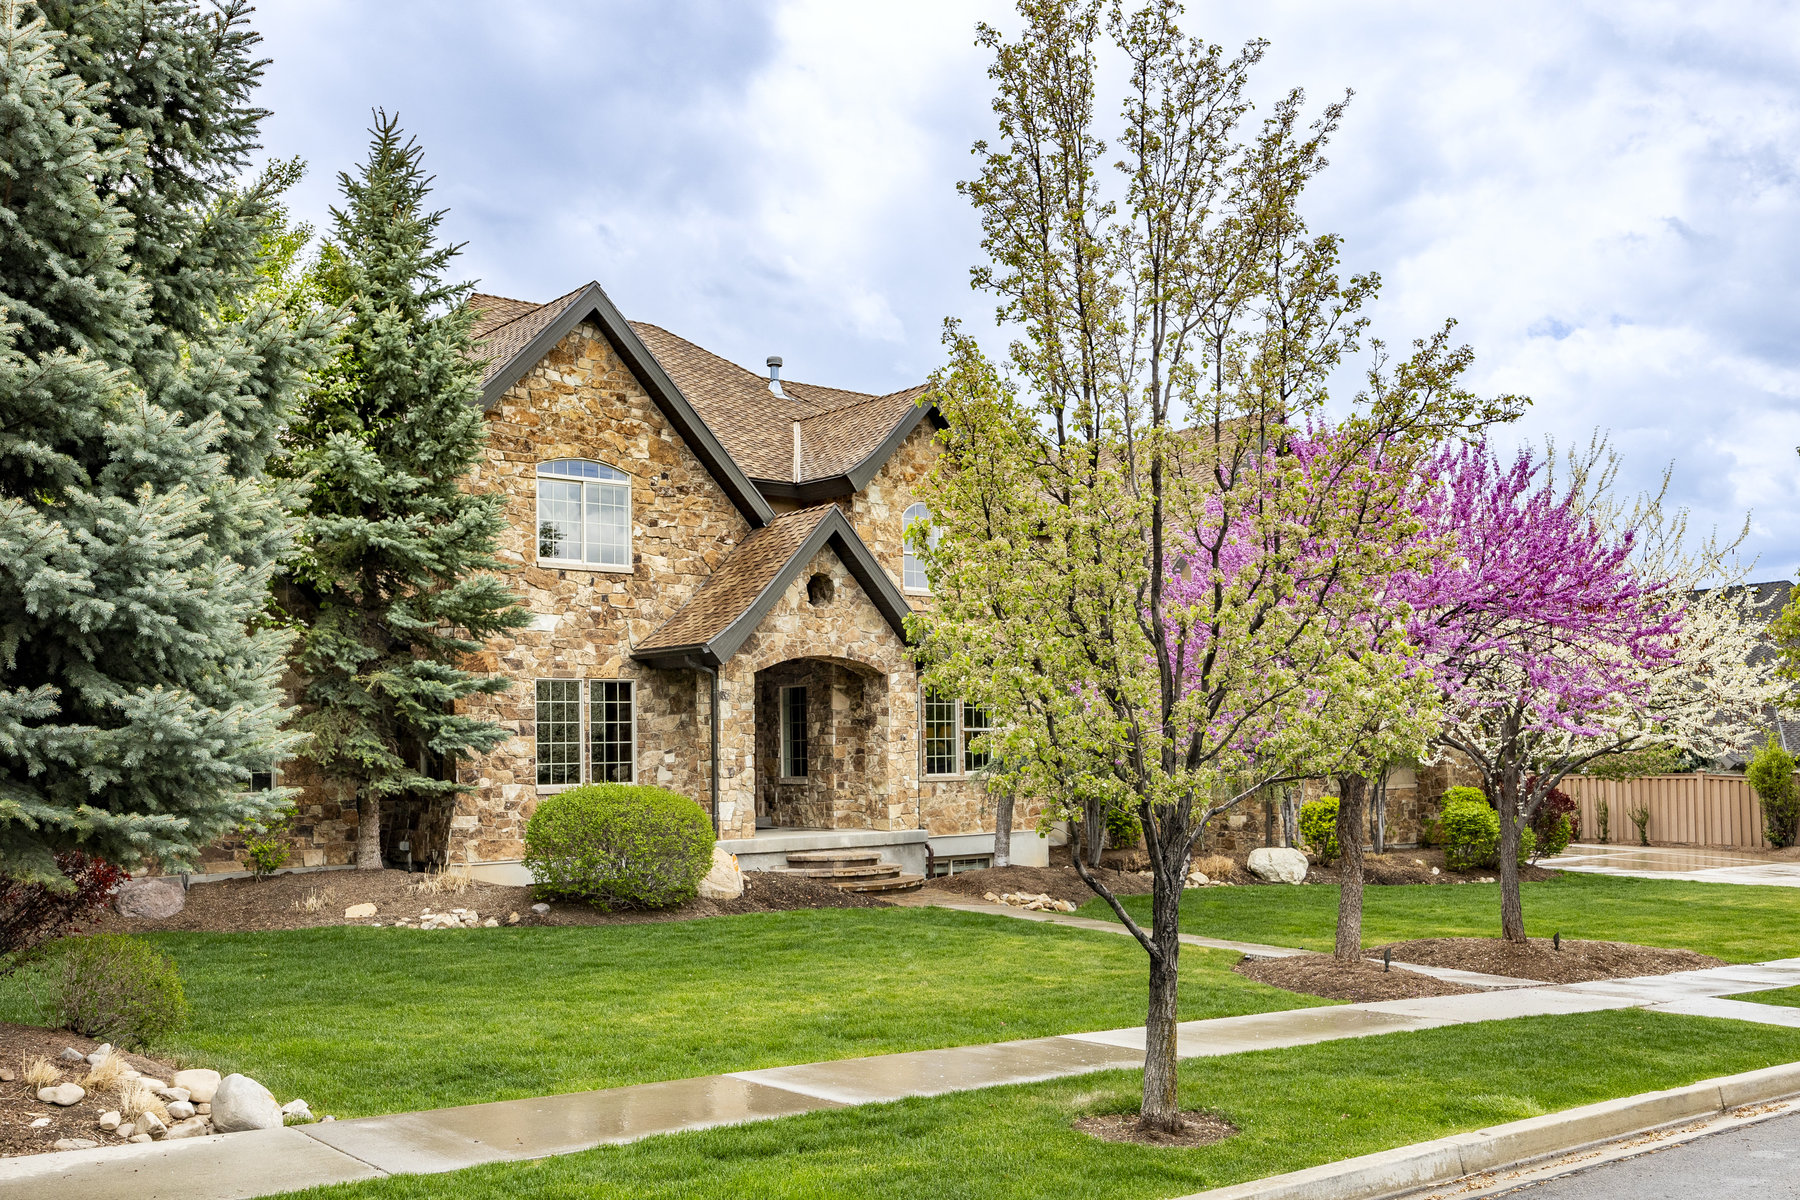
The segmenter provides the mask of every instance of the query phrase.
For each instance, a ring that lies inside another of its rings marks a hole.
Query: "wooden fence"
[[[1649,809],[1648,836],[1653,843],[1767,849],[1760,803],[1743,775],[1697,773],[1664,775],[1617,781],[1578,776],[1567,777],[1560,786],[1579,805],[1578,840],[1593,842],[1599,839],[1597,802],[1605,800],[1609,810],[1609,840],[1611,844],[1637,845],[1638,834],[1628,813],[1639,806]]]

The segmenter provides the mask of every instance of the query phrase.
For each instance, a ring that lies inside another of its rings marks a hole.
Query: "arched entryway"
[[[758,829],[869,829],[877,813],[885,813],[887,781],[888,678],[863,663],[827,657],[802,657],[776,663],[755,672],[755,786],[756,824]]]

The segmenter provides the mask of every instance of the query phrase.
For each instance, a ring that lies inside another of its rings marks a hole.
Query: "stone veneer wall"
[[[1459,756],[1418,769],[1397,769],[1390,775],[1385,822],[1386,838],[1389,846],[1411,846],[1421,843],[1424,823],[1437,813],[1442,795],[1451,786],[1480,786],[1480,776]],[[1200,848],[1201,853],[1241,853],[1270,844],[1281,844],[1280,812],[1274,814],[1274,840],[1269,839],[1263,805],[1253,801],[1209,823]],[[1302,782],[1301,802],[1338,794],[1335,781],[1313,779]]]

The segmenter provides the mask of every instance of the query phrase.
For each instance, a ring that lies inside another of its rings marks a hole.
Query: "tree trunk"
[[[1522,944],[1527,940],[1523,921],[1518,860],[1523,819],[1518,813],[1516,803],[1503,799],[1498,805],[1500,822],[1499,876],[1502,904],[1502,936],[1506,941]]]
[[[1179,950],[1179,908],[1183,882],[1166,871],[1159,872],[1153,887],[1151,939],[1160,952],[1151,958],[1146,1027],[1146,1050],[1140,1123],[1140,1129],[1165,1133],[1180,1133],[1183,1126],[1177,1092],[1177,995]]]
[[[1290,848],[1297,845],[1298,839],[1296,804],[1291,789],[1285,789],[1280,808],[1282,821],[1283,845]]]
[[[359,820],[356,847],[356,865],[359,870],[383,870],[380,831],[380,810],[379,797],[367,793],[358,796]]]
[[[996,801],[996,826],[994,844],[993,864],[996,868],[1010,865],[1010,847],[1014,806],[1011,789],[1007,788],[998,795]]]
[[[1274,803],[1266,794],[1263,802],[1264,824],[1264,846],[1271,847],[1276,845],[1274,837]]]
[[[1337,928],[1334,955],[1341,962],[1356,962],[1362,960],[1361,937],[1364,887],[1362,838],[1365,821],[1365,799],[1368,788],[1367,780],[1358,775],[1338,776],[1339,800],[1336,823],[1336,832],[1340,855],[1340,891]]]

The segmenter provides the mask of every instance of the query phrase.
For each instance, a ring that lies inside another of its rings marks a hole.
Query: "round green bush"
[[[189,1008],[174,960],[144,940],[123,935],[101,934],[66,939],[52,947],[50,977],[55,980],[52,1018],[57,1025],[85,1036],[131,1047],[143,1047],[156,1037],[181,1028],[187,1021]]]
[[[1447,789],[1443,795],[1441,803],[1445,806],[1460,803],[1488,803],[1485,793],[1479,788],[1464,786],[1457,786]]]
[[[1498,814],[1475,789],[1452,789],[1446,795],[1439,821],[1445,852],[1446,864],[1452,871],[1497,870],[1499,858],[1500,822]],[[1528,827],[1521,830],[1521,840],[1517,861],[1522,866],[1534,855],[1536,847],[1536,835]],[[1452,801],[1451,792],[1475,792],[1477,799],[1459,798]]]
[[[532,872],[540,897],[585,900],[604,910],[665,908],[690,900],[712,864],[714,834],[706,812],[690,798],[652,786],[607,783],[581,786],[541,800],[526,827],[524,865]]]
[[[1339,800],[1333,796],[1303,803],[1299,816],[1299,830],[1302,843],[1317,856],[1321,865],[1329,865],[1340,856],[1340,848],[1336,835]]]

